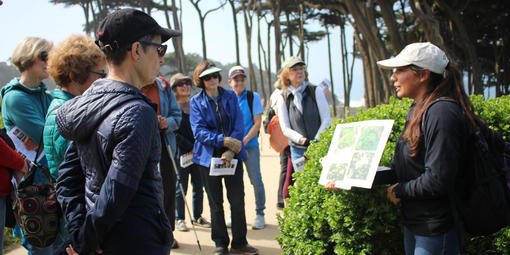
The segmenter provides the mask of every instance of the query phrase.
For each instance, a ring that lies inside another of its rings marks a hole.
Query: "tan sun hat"
[[[390,69],[405,66],[411,65],[415,65],[422,68],[426,68],[435,73],[439,74],[443,74],[444,71],[449,62],[449,61],[445,53],[438,47],[429,42],[425,42],[423,43],[413,43],[406,46],[396,57],[384,60],[378,61],[377,63],[381,68]]]

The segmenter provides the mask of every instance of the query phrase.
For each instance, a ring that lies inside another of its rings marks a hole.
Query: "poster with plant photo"
[[[335,187],[343,189],[349,189],[353,186],[365,188],[371,188],[377,169],[380,160],[393,126],[394,120],[371,120],[369,121],[364,121],[337,125],[327,154],[321,161],[323,168],[319,182],[320,184],[325,185],[331,180],[335,180]]]

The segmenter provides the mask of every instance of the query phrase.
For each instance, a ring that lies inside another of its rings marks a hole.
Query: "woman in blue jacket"
[[[232,224],[232,234],[231,253],[238,254],[257,254],[257,250],[247,243],[246,235],[247,231],[246,226],[244,199],[243,168],[241,160],[245,160],[246,156],[244,148],[241,142],[244,136],[244,127],[242,113],[238,105],[237,98],[233,91],[224,89],[220,86],[221,78],[220,70],[210,61],[203,61],[195,68],[193,76],[196,85],[204,90],[191,99],[190,106],[190,121],[195,140],[193,151],[193,161],[198,167],[202,176],[208,197],[211,214],[211,223],[212,227],[211,236],[216,246],[215,255],[228,254],[229,238],[225,221],[223,206],[222,180],[224,180],[227,192],[227,197],[231,206]],[[221,158],[228,166],[233,158],[238,160],[237,166],[234,175],[213,176],[209,174],[212,157]]]

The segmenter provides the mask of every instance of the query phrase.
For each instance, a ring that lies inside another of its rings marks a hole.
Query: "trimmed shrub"
[[[391,98],[389,104],[382,105],[360,112],[356,116],[338,120],[332,127],[321,135],[318,143],[312,143],[306,153],[308,160],[302,172],[293,175],[296,180],[295,186],[289,188],[290,196],[287,200],[287,206],[283,210],[283,215],[277,214],[280,234],[277,238],[284,254],[404,254],[401,215],[397,207],[390,203],[386,196],[386,186],[375,186],[371,189],[353,188],[349,191],[328,191],[318,182],[322,168],[320,161],[327,153],[336,124],[377,119],[391,119],[395,120],[392,132],[383,154],[380,165],[389,165],[392,161],[395,144],[405,123],[405,117],[412,101],[407,99],[400,100]],[[471,96],[472,101],[477,113],[487,121],[491,127],[502,134],[507,140],[510,136],[510,96],[502,97],[485,101],[482,96]],[[485,254],[489,252],[504,254],[510,254],[510,227],[493,235],[474,238],[467,237],[466,251],[470,254]]]

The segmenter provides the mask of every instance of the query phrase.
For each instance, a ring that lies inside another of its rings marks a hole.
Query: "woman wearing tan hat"
[[[465,167],[467,142],[469,135],[483,126],[482,120],[474,114],[471,102],[464,90],[461,73],[451,64],[443,51],[431,43],[414,43],[406,46],[395,58],[379,61],[380,68],[395,69],[391,79],[399,97],[406,97],[414,100],[406,117],[406,124],[396,145],[392,167],[397,177],[397,183],[388,188],[387,196],[393,204],[400,206],[404,223],[404,243],[406,254],[459,254],[459,245],[460,229],[455,226],[452,206],[449,201],[458,172]]]
[[[284,68],[280,75],[283,88],[282,96],[278,100],[277,106],[280,125],[284,134],[289,138],[289,142],[292,161],[296,161],[303,157],[306,150],[311,141],[317,140],[319,136],[326,128],[330,126],[330,114],[328,105],[322,89],[316,89],[317,87],[308,83],[308,76],[305,63],[300,59],[296,57],[289,57],[283,64]]]
[[[193,215],[192,224],[210,229],[210,223],[201,216],[203,211],[203,186],[199,170],[195,164],[191,163],[191,165],[184,167],[181,166],[181,160],[177,160],[177,166],[183,190],[177,184],[176,191],[176,230],[181,231],[190,231],[185,223],[185,217],[184,198],[187,191],[189,175],[191,176],[192,192],[192,207]],[[181,73],[175,73],[170,80],[170,84],[182,112],[182,118],[179,129],[175,131],[178,150],[177,159],[184,158],[188,155],[192,156],[194,143],[195,141],[189,120],[190,108],[190,95],[192,83],[192,78]]]
[[[194,136],[196,140],[193,149],[193,162],[197,164],[203,179],[208,197],[211,213],[211,223],[212,227],[211,236],[216,246],[215,255],[229,254],[228,247],[230,242],[225,221],[223,206],[223,181],[227,192],[227,197],[231,206],[232,232],[232,239],[230,253],[235,254],[257,254],[258,250],[247,243],[246,235],[247,231],[246,225],[242,160],[246,160],[246,153],[242,141],[244,137],[244,126],[242,112],[238,104],[237,97],[234,92],[221,87],[221,69],[217,68],[212,62],[203,61],[195,68],[193,77],[196,85],[204,90],[192,98],[190,104],[190,121]],[[213,157],[220,158],[227,166],[235,159],[239,160],[233,175],[224,175],[216,176],[210,175],[210,166]]]

